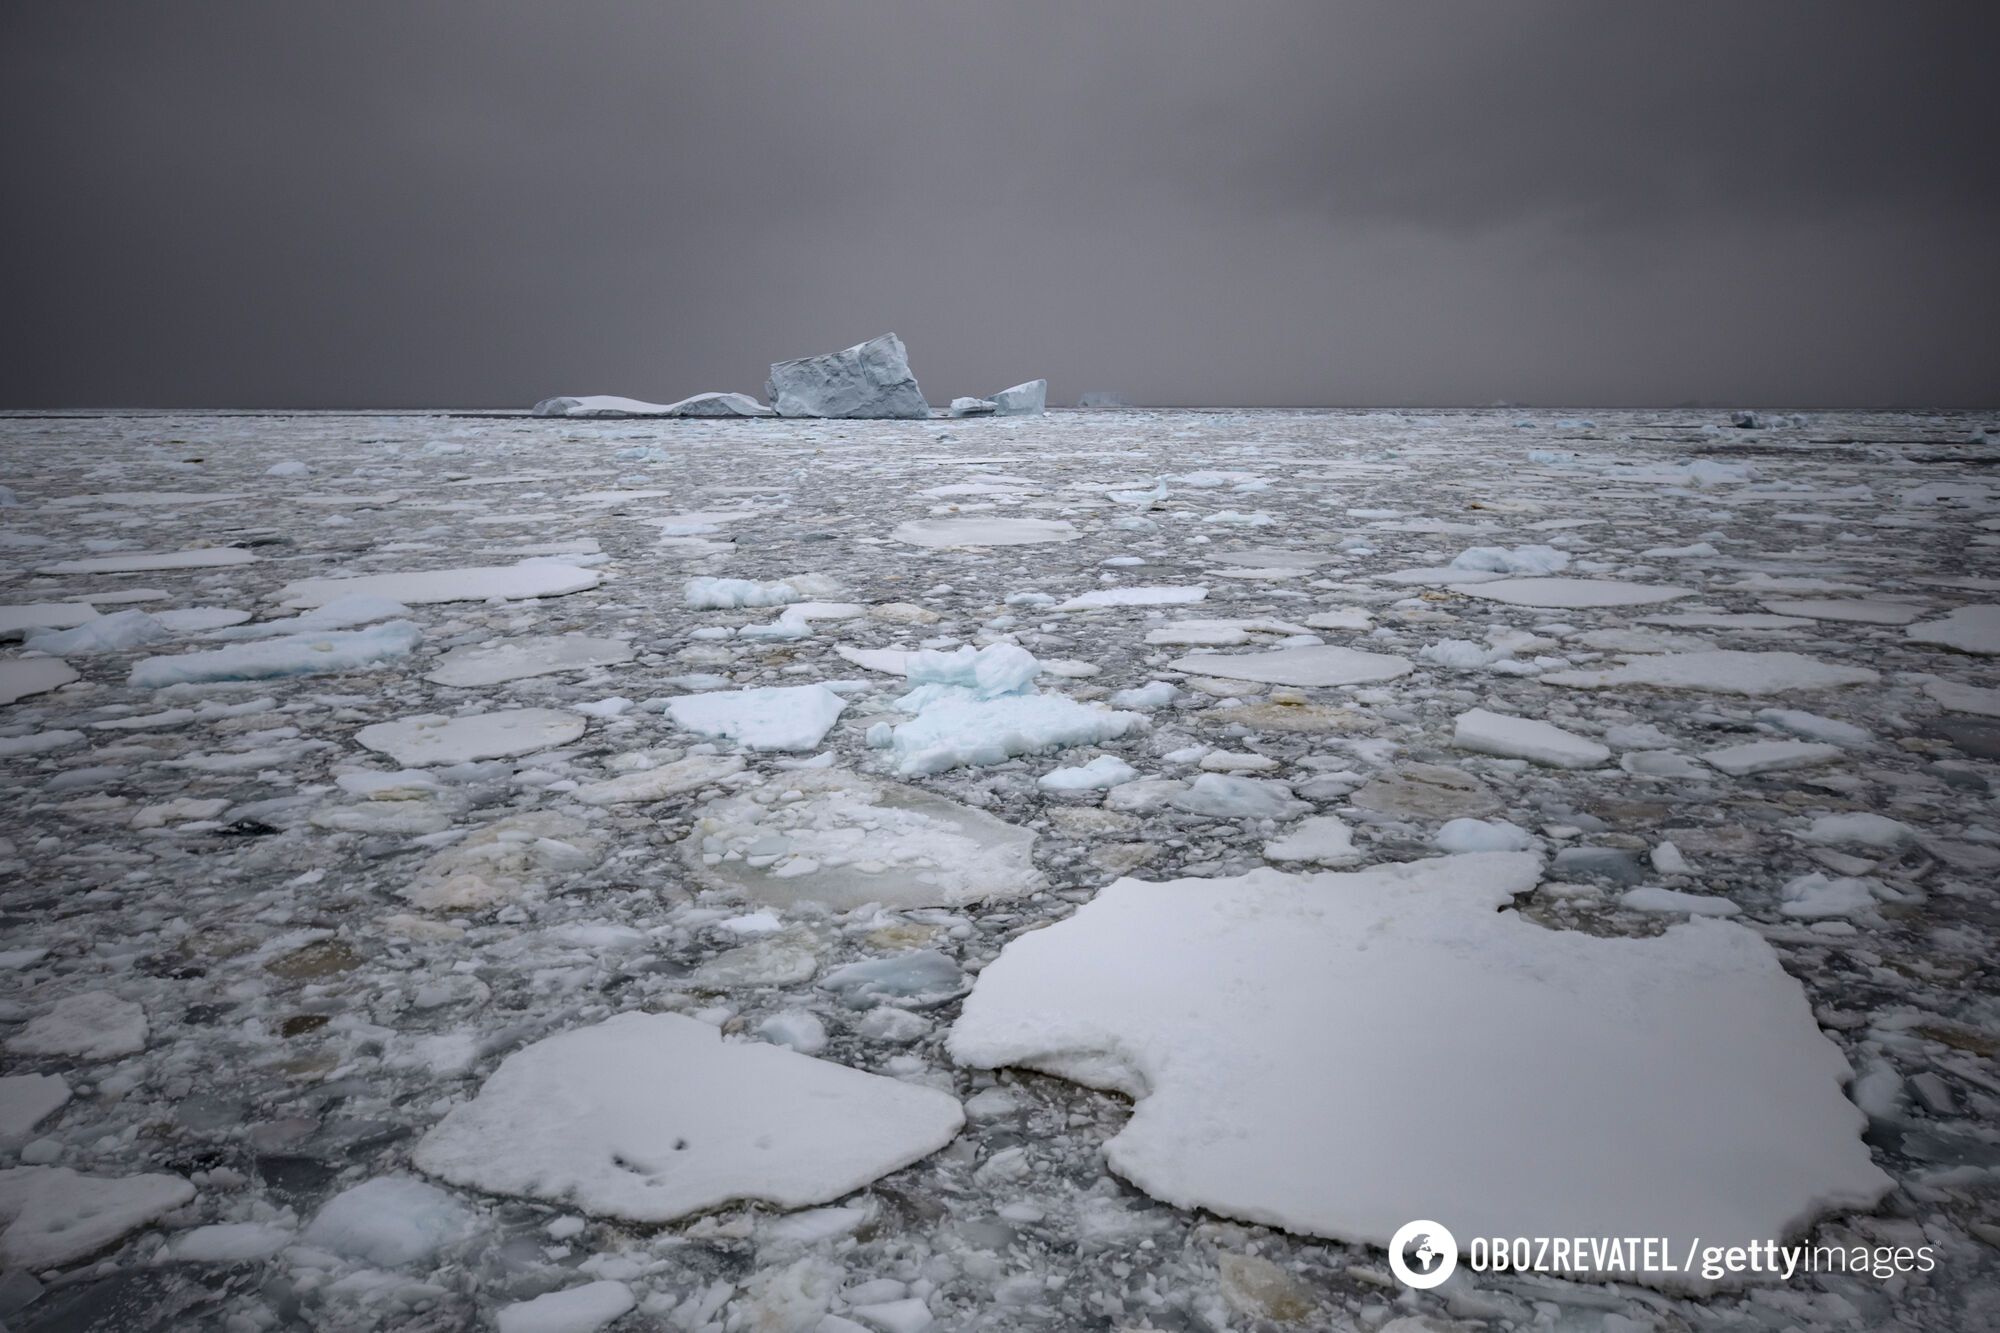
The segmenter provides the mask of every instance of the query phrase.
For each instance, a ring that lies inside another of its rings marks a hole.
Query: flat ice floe
[[[1016,898],[1046,886],[1033,861],[1035,833],[921,789],[836,770],[800,772],[781,782],[717,800],[699,808],[693,830],[681,846],[690,864],[705,877],[776,907],[809,902],[846,911],[873,902],[894,909],[959,906],[976,901]]]
[[[1249,654],[1194,654],[1182,657],[1169,664],[1176,670],[1203,676],[1302,687],[1320,687],[1379,682],[1399,678],[1414,669],[1407,658],[1335,646],[1316,645],[1276,649],[1272,652]]]
[[[363,630],[291,635],[231,644],[223,648],[143,658],[130,669],[128,683],[139,688],[161,688],[179,684],[331,674],[374,667],[409,654],[422,639],[421,630],[411,621],[395,621]]]
[[[251,550],[234,547],[210,547],[173,552],[120,554],[69,560],[43,567],[39,572],[50,575],[146,572],[245,565],[254,563],[257,558]]]
[[[21,1166],[0,1171],[0,1264],[19,1269],[42,1269],[83,1259],[193,1199],[194,1185],[179,1175],[156,1173],[120,1177],[85,1175],[61,1166]]]
[[[1794,690],[1816,690],[1872,683],[1881,677],[1872,669],[1831,663],[1797,653],[1717,650],[1701,652],[1648,655],[1609,669],[1548,672],[1539,678],[1547,683],[1588,688],[1634,686],[1711,691],[1752,696]]]
[[[1744,776],[1820,765],[1840,759],[1844,752],[1836,745],[1806,741],[1768,740],[1723,747],[1703,752],[1700,759],[1730,776]]]
[[[506,1058],[473,1100],[452,1109],[417,1145],[412,1160],[420,1170],[452,1183],[490,1193],[525,1197],[631,1222],[664,1223],[741,1199],[791,1210],[835,1199],[936,1151],[956,1136],[964,1117],[956,1097],[823,1061],[771,1044],[724,1041],[717,1028],[682,1015],[629,1013],[536,1042]]]
[[[0,706],[11,704],[25,697],[54,690],[79,678],[79,673],[62,660],[53,658],[27,658],[0,660]]]
[[[667,715],[677,725],[703,735],[734,740],[753,750],[799,751],[815,748],[842,714],[847,702],[823,684],[698,693],[673,698],[667,705]]]
[[[1138,607],[1191,604],[1204,600],[1209,592],[1205,586],[1133,586],[1096,589],[1070,598],[1053,608],[1059,611],[1089,610],[1119,607]]]
[[[1763,602],[1768,610],[1779,615],[1830,621],[1897,626],[1909,624],[1928,613],[1928,608],[1904,602],[1853,598],[1841,599],[1774,599]]]
[[[1073,541],[1082,534],[1068,521],[1031,518],[987,518],[967,517],[913,520],[899,525],[890,534],[894,540],[925,547],[998,546]]]
[[[1484,853],[1304,877],[1264,869],[1236,878],[1115,882],[1064,922],[1018,937],[981,973],[948,1040],[953,1058],[976,1069],[1020,1065],[1135,1098],[1131,1120],[1104,1148],[1111,1168],[1159,1200],[1305,1233],[1379,1245],[1412,1217],[1435,1217],[1460,1235],[1662,1235],[1679,1254],[1691,1243],[1730,1246],[1790,1236],[1824,1211],[1870,1207],[1891,1185],[1859,1137],[1865,1118],[1843,1094],[1848,1062],[1819,1031],[1804,993],[1757,934],[1722,922],[1693,921],[1650,939],[1609,939],[1544,928],[1502,909],[1540,877],[1533,854]],[[1633,1280],[1704,1289],[1700,1274],[1633,1274]]]
[[[20,637],[32,630],[43,629],[61,630],[71,628],[98,617],[99,613],[91,604],[73,603],[37,603],[0,606],[0,639]]]
[[[1474,709],[1458,716],[1454,723],[1453,744],[1456,748],[1505,757],[1524,759],[1537,764],[1566,768],[1593,768],[1610,761],[1611,750],[1600,743],[1539,720],[1498,714],[1484,709]]]
[[[584,734],[588,722],[582,715],[559,710],[534,708],[498,711],[457,718],[436,715],[419,716],[371,725],[354,734],[357,744],[388,755],[400,765],[409,768],[452,764],[531,753],[567,744]]]
[[[2000,654],[2000,605],[1975,605],[1957,608],[1941,619],[1909,626],[1905,632],[1912,641],[1951,648],[1961,652],[1983,655]]]
[[[597,572],[544,558],[532,558],[510,566],[488,566],[308,579],[288,583],[277,592],[278,599],[289,608],[316,608],[342,598],[361,596],[384,597],[409,605],[463,601],[518,600],[564,595],[596,587],[601,580]]]
[[[1611,580],[1553,577],[1511,578],[1474,584],[1463,589],[1465,595],[1509,604],[1543,608],[1582,609],[1655,604],[1693,595],[1695,590],[1682,587]]]
[[[517,679],[624,663],[633,659],[634,652],[628,643],[617,639],[568,635],[564,636],[530,636],[454,648],[443,655],[425,678],[435,683],[463,687],[476,687],[498,684]]]
[[[1925,683],[1924,689],[1929,696],[1948,710],[1992,717],[2000,717],[2000,688],[1986,688],[1940,679],[1934,679]]]

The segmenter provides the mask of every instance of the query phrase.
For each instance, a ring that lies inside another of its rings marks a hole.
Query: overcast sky
[[[1419,3],[1116,0],[707,3],[8,0],[0,9],[0,239],[6,272],[0,406],[523,406],[552,393],[616,393],[661,400],[710,389],[761,392],[766,364],[898,331],[934,403],[1046,374],[1057,403],[1096,388],[1159,404],[1816,403],[2000,404],[2000,6],[1989,3]]]

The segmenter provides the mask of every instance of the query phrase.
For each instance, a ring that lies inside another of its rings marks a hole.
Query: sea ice
[[[1881,678],[1874,669],[1830,663],[1794,652],[1712,651],[1647,655],[1614,668],[1552,672],[1539,677],[1546,683],[1589,688],[1612,688],[1628,686],[1699,690],[1754,696],[1791,690],[1817,690],[1877,682]]]
[[[990,699],[944,698],[925,705],[916,717],[887,733],[897,770],[904,775],[934,774],[954,767],[1000,763],[1014,756],[1117,739],[1144,722],[1139,714],[1101,708],[1059,695],[1009,694]]]
[[[930,409],[909,366],[904,345],[893,332],[837,352],[778,362],[770,367],[766,396],[779,417],[927,419]]]
[[[675,724],[703,735],[732,739],[753,750],[801,751],[815,749],[843,712],[847,701],[822,684],[699,693],[675,697],[667,703],[667,714]]]
[[[379,596],[410,605],[466,601],[511,600],[557,596],[594,588],[602,580],[597,572],[546,558],[530,558],[509,566],[490,566],[306,579],[286,584],[276,595],[287,608],[317,608],[347,597]]]
[[[1037,786],[1046,791],[1068,794],[1101,791],[1135,780],[1140,776],[1138,771],[1125,761],[1113,755],[1102,755],[1080,766],[1057,768],[1037,779]]]
[[[1512,548],[1494,547],[1472,547],[1451,559],[1450,567],[1454,569],[1491,572],[1507,575],[1550,575],[1565,569],[1570,563],[1569,555],[1547,545],[1525,545]]]
[[[1528,851],[1534,847],[1534,838],[1528,831],[1506,820],[1485,820],[1470,818],[1456,818],[1446,822],[1433,837],[1434,845],[1444,852],[1451,853]]]
[[[25,645],[29,650],[53,656],[125,651],[173,637],[175,632],[151,614],[136,608],[93,618],[69,629],[39,631],[28,634]]]
[[[77,680],[80,674],[62,660],[54,658],[28,658],[0,660],[0,706],[12,704],[25,697],[50,691]]]
[[[1266,859],[1278,862],[1308,862],[1330,866],[1348,865],[1360,859],[1362,853],[1354,846],[1350,827],[1336,816],[1326,815],[1302,819],[1282,836],[1265,843],[1262,850]]]
[[[1188,604],[1203,601],[1209,592],[1205,586],[1131,586],[1095,589],[1072,597],[1056,606],[1057,611],[1089,610],[1116,607],[1135,607]]]
[[[777,607],[806,601],[810,597],[829,595],[838,591],[839,585],[835,581],[820,575],[807,574],[776,581],[757,581],[731,578],[701,577],[688,580],[684,586],[684,600],[690,608],[698,610]]]
[[[1667,1236],[1669,1245],[1741,1245],[1789,1236],[1825,1210],[1871,1207],[1891,1186],[1859,1137],[1865,1119],[1841,1093],[1850,1068],[1818,1028],[1804,993],[1757,934],[1723,922],[1695,920],[1650,939],[1608,939],[1541,926],[1503,909],[1538,880],[1539,860],[1528,853],[1486,853],[1303,877],[1263,869],[1237,878],[1113,883],[1063,922],[1016,937],[981,974],[948,1039],[952,1058],[975,1069],[1021,1065],[1135,1098],[1135,1112],[1104,1150],[1112,1169],[1161,1201],[1314,1235],[1379,1245],[1412,1216],[1446,1217],[1461,1236],[1581,1234]],[[1700,1274],[1631,1273],[1637,1282],[1708,1289]],[[1329,1021],[1328,1015],[1386,1014],[1382,1021]],[[1383,1154],[1383,1143],[1423,1144],[1419,1151]]]
[[[1731,776],[1742,776],[1814,766],[1838,760],[1844,754],[1838,745],[1788,740],[1769,740],[1752,742],[1709,750],[1699,755],[1703,761]]]
[[[1797,600],[1790,599],[1767,600],[1764,604],[1769,611],[1781,615],[1821,620],[1897,626],[1910,624],[1927,613],[1927,608],[1909,603],[1862,599]]]
[[[706,755],[696,754],[651,768],[623,773],[611,778],[581,786],[573,794],[576,800],[589,805],[611,805],[659,801],[721,782],[743,771],[747,762],[739,755]]]
[[[892,539],[909,544],[928,547],[1001,546],[1073,541],[1082,534],[1068,521],[1033,518],[963,517],[911,520],[898,525],[890,534]]]
[[[1951,648],[1961,652],[1984,655],[2000,654],[2000,606],[1992,605],[1961,606],[1938,620],[1909,626],[1904,632],[1912,641]]]
[[[69,629],[96,618],[99,614],[93,606],[81,603],[32,603],[0,606],[0,639],[21,637],[30,631],[40,629]]]
[[[1296,799],[1289,784],[1275,780],[1249,778],[1205,771],[1198,775],[1185,789],[1169,796],[1168,804],[1189,813],[1218,818],[1289,819],[1311,808],[1308,803]]]
[[[418,1144],[411,1159],[419,1169],[453,1183],[491,1193],[524,1197],[634,1222],[663,1223],[742,1199],[791,1210],[836,1199],[945,1146],[964,1123],[959,1101],[947,1093],[865,1073],[763,1043],[725,1042],[716,1027],[679,1015],[632,1012],[535,1042],[505,1059],[473,1100],[453,1108]]]
[[[56,1001],[49,1010],[26,1023],[5,1041],[6,1049],[20,1055],[71,1055],[83,1060],[105,1060],[142,1051],[148,1040],[148,1023],[143,1007],[102,990],[70,994]]]
[[[1483,709],[1474,709],[1458,716],[1454,723],[1453,744],[1456,748],[1565,768],[1593,768],[1610,761],[1611,751],[1600,743],[1537,720],[1499,714]]]
[[[254,563],[258,557],[248,549],[224,546],[152,554],[134,553],[67,560],[41,568],[38,572],[49,575],[144,572],[232,566]]]
[[[558,636],[527,636],[453,648],[442,656],[425,678],[435,683],[463,687],[481,687],[529,677],[624,663],[634,658],[632,646],[622,640],[574,635]]]
[[[1467,586],[1464,595],[1516,605],[1545,608],[1581,609],[1654,604],[1692,595],[1694,590],[1680,587],[1611,580],[1548,577],[1544,578],[1511,578]]]
[[[0,1170],[0,1265],[37,1271],[84,1259],[193,1199],[196,1191],[182,1176],[158,1173],[119,1177],[84,1175],[65,1167],[33,1165]]]
[[[300,1237],[308,1245],[379,1267],[396,1267],[428,1260],[440,1250],[468,1238],[476,1228],[476,1216],[451,1195],[423,1181],[403,1176],[383,1176],[370,1179],[340,1192],[324,1203]]]
[[[1942,679],[1931,679],[1924,684],[1925,693],[1948,710],[1992,717],[2000,717],[2000,688],[1980,687]]]
[[[370,725],[355,734],[356,743],[387,755],[408,769],[531,753],[564,745],[582,736],[588,724],[582,716],[566,711],[536,708],[497,711],[462,717],[423,715]]]
[[[635,1307],[636,1299],[630,1286],[620,1281],[605,1279],[545,1293],[532,1299],[502,1306],[495,1313],[496,1333],[595,1333]]]
[[[72,1090],[60,1075],[16,1074],[0,1076],[0,1145],[17,1142],[43,1120],[69,1102]]]
[[[892,909],[957,906],[976,901],[1017,898],[1046,886],[1033,861],[1034,832],[920,789],[831,769],[799,772],[779,782],[703,805],[681,850],[697,873],[758,901],[785,907],[808,901],[845,911],[873,902]]]
[[[1170,664],[1174,669],[1197,675],[1302,687],[1317,687],[1380,682],[1400,677],[1412,671],[1412,663],[1406,658],[1342,647],[1317,645],[1286,648],[1255,654],[1195,654],[1179,658]]]
[[[263,679],[338,673],[369,668],[410,653],[422,639],[422,632],[413,622],[400,620],[362,630],[299,634],[232,644],[223,648],[143,658],[130,669],[128,683],[139,688],[159,688],[186,683]]]

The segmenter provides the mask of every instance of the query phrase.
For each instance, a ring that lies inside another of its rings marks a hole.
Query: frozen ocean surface
[[[1970,1329],[2000,1325],[1999,814],[2000,444],[1978,414],[1811,412],[1740,430],[1725,411],[1129,411],[899,421],[298,414],[0,416],[0,743],[0,1320],[8,1329],[659,1329],[722,1333],[960,1330]],[[1429,1293],[1390,1278],[1381,1236],[1407,1214],[1501,1230],[1634,1225],[1875,1249],[1931,1245],[1936,1267],[1892,1281],[1834,1273],[1733,1285],[1460,1273]]]

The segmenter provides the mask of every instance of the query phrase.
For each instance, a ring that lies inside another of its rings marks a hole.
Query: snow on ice
[[[762,1043],[726,1041],[714,1027],[680,1015],[628,1013],[544,1039],[507,1057],[471,1100],[452,1109],[417,1145],[412,1160],[424,1172],[467,1188],[532,1198],[632,1222],[663,1223],[742,1199],[795,1209],[839,1198],[936,1151],[955,1137],[964,1119],[958,1101],[947,1093],[869,1074]]]
[[[1697,920],[1651,939],[1610,941],[1538,926],[1502,909],[1540,877],[1534,854],[1494,852],[1305,878],[1264,870],[1237,877],[1111,884],[1064,923],[1018,938],[982,973],[949,1037],[954,1060],[981,1069],[1017,1064],[1134,1098],[1134,1116],[1105,1147],[1112,1169],[1162,1201],[1307,1233],[1380,1245],[1413,1214],[1438,1215],[1462,1235],[1642,1235],[1731,1246],[1787,1235],[1820,1212],[1871,1207],[1891,1186],[1859,1137],[1864,1119],[1842,1093],[1849,1065],[1818,1029],[1804,995],[1760,937],[1734,926]],[[1635,1280],[1702,1288],[1700,1275],[1633,1274]]]

